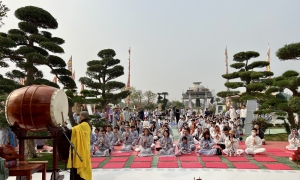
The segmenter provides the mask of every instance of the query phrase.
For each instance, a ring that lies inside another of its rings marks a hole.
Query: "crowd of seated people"
[[[236,118],[232,119],[228,118],[219,118],[214,116],[182,117],[179,119],[178,126],[179,138],[174,140],[173,131],[168,119],[160,119],[158,116],[152,119],[146,118],[142,120],[140,119],[135,120],[133,118],[126,122],[122,121],[118,127],[118,125],[112,128],[109,124],[106,128],[96,128],[91,136],[91,153],[95,156],[109,156],[112,151],[114,151],[114,146],[122,146],[120,151],[129,152],[134,150],[139,152],[138,156],[153,156],[153,151],[156,150],[160,156],[179,156],[183,154],[189,154],[193,152],[208,156],[224,154],[230,156],[234,156],[243,154],[252,155],[259,153],[263,153],[267,150],[261,146],[264,144],[264,133],[256,124],[251,131],[251,135],[246,138],[245,143],[246,147],[245,150],[239,148],[239,142],[242,141],[241,118]],[[300,145],[300,138],[298,130],[294,128],[288,138],[289,144],[285,147],[289,150],[296,150]]]

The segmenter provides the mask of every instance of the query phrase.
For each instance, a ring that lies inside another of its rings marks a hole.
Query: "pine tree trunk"
[[[34,140],[25,140],[25,159],[29,159],[36,158],[37,156],[37,155],[34,144]]]
[[[77,124],[74,119],[73,116],[72,107],[69,106],[69,110],[68,115],[70,123],[72,126],[73,127]]]
[[[37,153],[36,153],[34,144],[34,140],[26,140],[25,143],[25,158],[32,158],[37,157]],[[27,70],[26,75],[25,85],[28,86],[32,85],[33,83],[34,78],[33,75],[34,75],[33,68],[33,64],[32,60],[28,58],[27,61],[28,64],[29,62],[29,66]],[[33,47],[33,42],[31,41],[29,41],[29,46]]]

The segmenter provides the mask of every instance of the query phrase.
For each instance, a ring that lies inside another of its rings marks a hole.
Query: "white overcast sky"
[[[144,91],[149,90],[156,92],[169,92],[168,100],[180,100],[182,91],[187,89],[194,82],[200,81],[205,86],[218,92],[226,89],[224,85],[225,80],[221,76],[225,71],[225,47],[228,46],[229,63],[232,63],[232,58],[235,53],[252,50],[260,53],[258,60],[266,60],[268,43],[271,49],[271,69],[277,76],[290,69],[299,70],[300,61],[280,61],[275,54],[277,50],[287,44],[300,41],[300,17],[299,13],[300,1],[296,0],[283,1],[277,0],[255,0],[249,1],[233,0],[227,1],[179,0],[67,0],[5,0],[3,1],[11,10],[8,14],[8,18],[4,18],[5,26],[1,28],[1,32],[6,32],[10,29],[17,28],[18,19],[14,17],[14,11],[18,8],[31,5],[45,9],[57,19],[59,25],[58,29],[50,31],[55,36],[63,38],[66,42],[63,46],[65,53],[60,55],[66,62],[73,55],[73,68],[76,72],[76,80],[78,88],[81,87],[77,79],[85,75],[87,61],[98,59],[97,54],[100,50],[108,48],[114,49],[117,54],[116,58],[120,59],[126,73],[118,79],[126,84],[128,71],[128,50],[131,46],[131,85]],[[53,76],[46,67],[40,67],[44,72],[46,78],[52,80]],[[11,69],[0,69],[2,74]],[[232,72],[233,68],[228,70]]]

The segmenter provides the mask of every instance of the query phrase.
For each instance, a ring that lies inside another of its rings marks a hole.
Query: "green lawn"
[[[39,156],[41,157],[31,159],[27,159],[27,161],[48,161],[47,167],[47,171],[48,170],[52,169],[53,158],[53,154],[51,153],[40,153]],[[58,162],[58,169],[65,169],[65,164],[59,161]]]
[[[287,141],[288,137],[288,134],[284,133],[280,133],[282,134],[274,134],[268,135],[270,134],[265,134],[265,135],[264,137],[266,141]]]

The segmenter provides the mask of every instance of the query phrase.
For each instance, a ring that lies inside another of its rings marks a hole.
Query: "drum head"
[[[68,117],[68,111],[69,107],[68,104],[68,100],[67,96],[63,90],[59,89],[58,89],[52,94],[50,106],[51,122],[50,122],[52,126],[57,127],[63,122],[62,117],[62,112],[64,121],[66,121]]]

